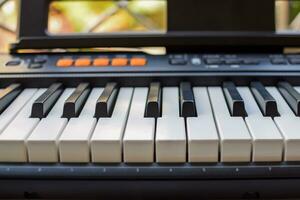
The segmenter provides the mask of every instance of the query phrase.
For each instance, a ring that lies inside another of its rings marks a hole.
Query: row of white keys
[[[229,112],[223,92],[221,87],[208,87],[209,94],[213,110],[214,115],[218,130],[220,139],[220,158],[221,162],[250,162],[251,158],[252,139],[249,133],[246,125],[242,117],[232,117]]]
[[[12,120],[16,117],[19,112],[34,95],[38,90],[39,89],[24,89],[26,90],[22,91],[19,95],[8,107],[0,116],[0,134],[2,133]]]
[[[45,89],[39,89],[34,95],[27,103],[22,109],[11,123],[7,127],[0,136],[0,162],[27,162],[27,152],[26,145],[25,141],[28,136],[33,130],[39,122],[41,120],[37,118],[30,118],[32,105],[35,100],[42,94],[47,90]]]
[[[52,109],[47,116],[47,117],[42,119],[38,125],[30,135],[27,140],[28,158],[30,162],[57,162],[59,161],[57,144],[57,140],[60,135],[64,129],[68,121],[66,118],[62,118],[63,112],[64,103],[67,98],[71,95],[74,90],[75,89],[67,88],[62,94]]]
[[[154,162],[154,148],[155,126],[155,118],[146,118],[144,117],[148,92],[148,88],[135,88],[134,93],[132,99],[131,106],[125,131],[123,141],[123,150],[124,162],[129,163],[150,163]]]
[[[156,136],[156,161],[159,163],[179,163],[186,162],[186,141],[185,122],[184,118],[180,117],[179,100],[179,89],[176,87],[164,87],[162,93],[163,91],[162,106],[162,117],[157,119]]]
[[[276,100],[278,109],[280,116],[274,118],[274,119],[284,138],[284,161],[300,161],[300,136],[299,132],[300,128],[300,119],[296,116],[287,103],[281,95],[276,87],[267,87],[267,89],[272,96]]]
[[[91,92],[78,118],[74,118],[70,119],[66,127],[60,137],[58,141],[60,161],[64,163],[86,163],[90,162],[90,146],[89,142],[91,135],[93,132],[97,121],[93,115],[95,111],[96,104],[98,97],[103,93],[103,88],[94,88]]]
[[[282,160],[283,150],[283,139],[280,132],[271,117],[267,117],[263,116],[249,88],[245,87],[238,87],[238,90],[245,103],[246,113],[247,111],[248,116],[244,118],[252,137],[252,162],[278,162]]]
[[[122,141],[125,128],[129,111],[131,101],[133,93],[133,88],[120,88],[120,89],[111,118],[101,118],[99,119],[93,134],[90,141],[91,148],[92,162],[97,163],[118,163],[122,162]]]
[[[208,94],[206,87],[195,87],[193,89],[196,106],[198,117],[193,117],[187,118],[186,123],[187,127],[188,147],[188,161],[193,163],[194,162],[218,162],[219,148],[219,139],[218,134],[214,120],[210,102]]]

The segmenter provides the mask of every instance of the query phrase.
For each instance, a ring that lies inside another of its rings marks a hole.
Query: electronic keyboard
[[[300,198],[300,56],[299,52],[300,38],[296,33],[275,31],[275,5],[273,0],[265,1],[254,0],[241,3],[235,0],[213,3],[206,1],[190,0],[183,4],[178,0],[167,1],[167,31],[162,33],[151,33],[56,34],[48,33],[48,12],[52,0],[22,0],[20,4],[20,21],[18,25],[18,40],[10,46],[10,53],[0,55],[0,198],[48,198],[160,199],[242,198],[246,199],[287,198]],[[155,51],[149,51],[149,47],[155,47]]]
[[[294,187],[284,181],[291,179],[297,183],[300,172],[300,134],[298,134],[300,109],[300,83],[295,77],[300,71],[300,56],[293,54],[197,54],[193,53],[152,56],[139,53],[79,53],[75,54],[39,54],[1,55],[1,75],[0,104],[0,176],[5,180],[18,180],[16,184],[22,184],[21,180],[31,179],[25,194],[23,185],[17,196],[28,197],[55,195],[51,188],[67,183],[81,191],[81,195],[96,194],[118,198],[122,193],[136,198],[136,194],[130,194],[132,187],[140,189],[152,198],[152,190],[162,191],[164,195],[171,195],[165,188],[177,188],[175,194],[191,190],[190,194],[185,193],[184,197],[201,196],[218,196],[213,193],[217,190],[209,184],[216,184],[221,196],[256,198],[263,196],[269,197],[268,191],[272,191],[272,195],[286,194],[280,190],[273,192],[274,187],[285,187],[292,192]],[[108,184],[121,184],[125,191],[111,195]],[[226,181],[227,187],[240,187],[239,192],[234,193],[221,189]],[[36,184],[47,180],[48,192]],[[0,193],[4,195],[10,193],[5,184]],[[88,180],[95,180],[96,185],[91,187],[92,181],[81,187],[80,185]],[[200,183],[202,188],[190,182]],[[262,185],[270,186],[261,190]],[[246,186],[253,181],[251,188]],[[57,193],[63,195],[67,191]],[[34,185],[34,190],[29,189]]]

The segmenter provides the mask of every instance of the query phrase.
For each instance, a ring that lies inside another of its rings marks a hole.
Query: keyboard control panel
[[[124,54],[110,53],[92,53],[88,54],[84,53],[77,54],[49,54],[45,55],[39,54],[4,55],[0,55],[0,70],[2,74],[9,73],[70,73],[104,73],[119,72],[124,73],[128,72],[145,73],[172,73],[181,72],[185,73],[194,72],[300,72],[300,55],[289,55],[277,54],[273,55],[267,54],[198,54],[194,53],[188,54],[176,54],[160,55],[156,56],[137,53]]]

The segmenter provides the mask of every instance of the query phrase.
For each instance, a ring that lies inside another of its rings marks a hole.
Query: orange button
[[[57,67],[68,67],[72,66],[73,62],[73,59],[67,58],[62,58],[64,59],[59,59],[56,64]]]
[[[109,59],[107,58],[96,58],[93,63],[94,66],[108,66],[109,64]]]
[[[80,58],[75,61],[75,66],[78,67],[84,67],[92,65],[91,64],[91,60],[88,58]]]
[[[130,65],[133,66],[144,66],[148,63],[147,62],[146,58],[132,58],[130,61]]]
[[[112,62],[111,65],[114,66],[126,66],[128,63],[128,59],[126,58],[114,58],[113,60],[112,58]]]

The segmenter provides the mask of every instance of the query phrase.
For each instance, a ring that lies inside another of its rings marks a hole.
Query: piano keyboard
[[[31,88],[21,89],[21,84],[13,84],[5,88],[0,89],[0,162],[5,163],[175,163],[235,163],[300,161],[300,87],[293,86],[286,82],[280,82],[275,86],[265,86],[258,82],[253,82],[248,86],[237,86],[232,82],[224,82],[222,86],[193,86],[188,82],[183,82],[177,87],[165,87],[159,83],[152,83],[147,87],[119,87],[117,83],[110,82],[104,87],[93,87],[87,83],[81,83],[75,88],[64,88],[62,83],[55,83],[46,88]]]

